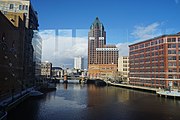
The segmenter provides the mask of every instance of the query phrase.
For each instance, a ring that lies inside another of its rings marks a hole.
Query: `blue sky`
[[[70,35],[74,36],[74,30],[81,31],[85,32],[79,32],[79,37],[82,33],[86,37],[89,28],[97,15],[100,20],[104,25],[107,33],[107,43],[113,43],[118,45],[121,47],[126,45],[126,50],[128,44],[141,40],[145,40],[155,36],[163,34],[176,33],[180,31],[180,0],[45,0],[31,0],[34,8],[38,12],[40,28],[40,31],[49,30],[59,29],[64,30],[71,31]]]
[[[176,0],[52,0],[32,0],[33,7],[39,12],[39,17],[40,29],[61,29],[65,28],[72,29],[88,29],[94,20],[97,15],[104,24],[106,30],[112,30],[110,29],[121,30],[128,30],[133,32],[134,26],[141,25],[147,25],[156,22],[165,23],[161,26],[163,30],[164,29],[179,29],[176,27],[180,26],[180,18],[178,15],[180,12],[180,1]]]

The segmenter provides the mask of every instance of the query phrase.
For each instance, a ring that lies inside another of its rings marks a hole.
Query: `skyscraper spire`
[[[91,29],[97,28],[98,29],[104,30],[104,26],[103,25],[100,21],[98,17],[97,16],[94,22],[93,22],[90,28]]]
[[[103,25],[100,21],[98,17],[96,17],[94,22],[92,24],[90,28],[90,30],[88,34],[88,67],[89,77],[92,78],[105,78],[109,77],[105,75],[109,75],[117,71],[118,50],[115,46],[107,46],[106,43],[106,32]]]

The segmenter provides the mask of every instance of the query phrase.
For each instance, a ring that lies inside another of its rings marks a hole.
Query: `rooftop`
[[[104,31],[104,26],[103,25],[100,21],[98,17],[97,16],[94,22],[93,22],[90,28],[91,29],[98,28],[102,28]]]
[[[180,32],[176,33],[178,34],[170,34],[158,36],[153,38],[149,39],[139,42],[129,45],[129,47],[134,45],[146,42],[156,39],[164,37],[176,36],[180,36]]]

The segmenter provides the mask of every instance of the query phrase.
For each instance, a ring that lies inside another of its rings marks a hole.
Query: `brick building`
[[[10,95],[20,91],[24,88],[25,85],[25,81],[23,81],[23,72],[24,52],[24,42],[26,33],[25,26],[25,17],[21,17],[24,15],[17,14],[17,19],[18,27],[15,26],[8,20],[9,19],[0,12],[0,37],[0,82],[0,98],[2,98]]]
[[[129,53],[130,79],[130,84],[143,86],[154,87],[160,87],[165,88],[169,87],[169,83],[173,83],[173,87],[175,88],[179,87],[180,83],[180,34],[178,33],[179,34],[165,35],[164,35],[157,37],[141,42],[133,44],[129,46]]]
[[[93,23],[90,28],[90,30],[88,34],[88,73],[90,78],[99,78],[104,79],[110,77],[117,71],[118,57],[118,50],[115,45],[106,45],[106,32],[105,32],[103,24],[99,21],[98,16]]]

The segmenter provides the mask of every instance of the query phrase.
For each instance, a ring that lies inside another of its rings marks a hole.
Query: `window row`
[[[19,10],[28,10],[28,5],[19,5]],[[14,9],[14,7],[15,9],[14,4],[10,4],[9,7],[10,10]]]

